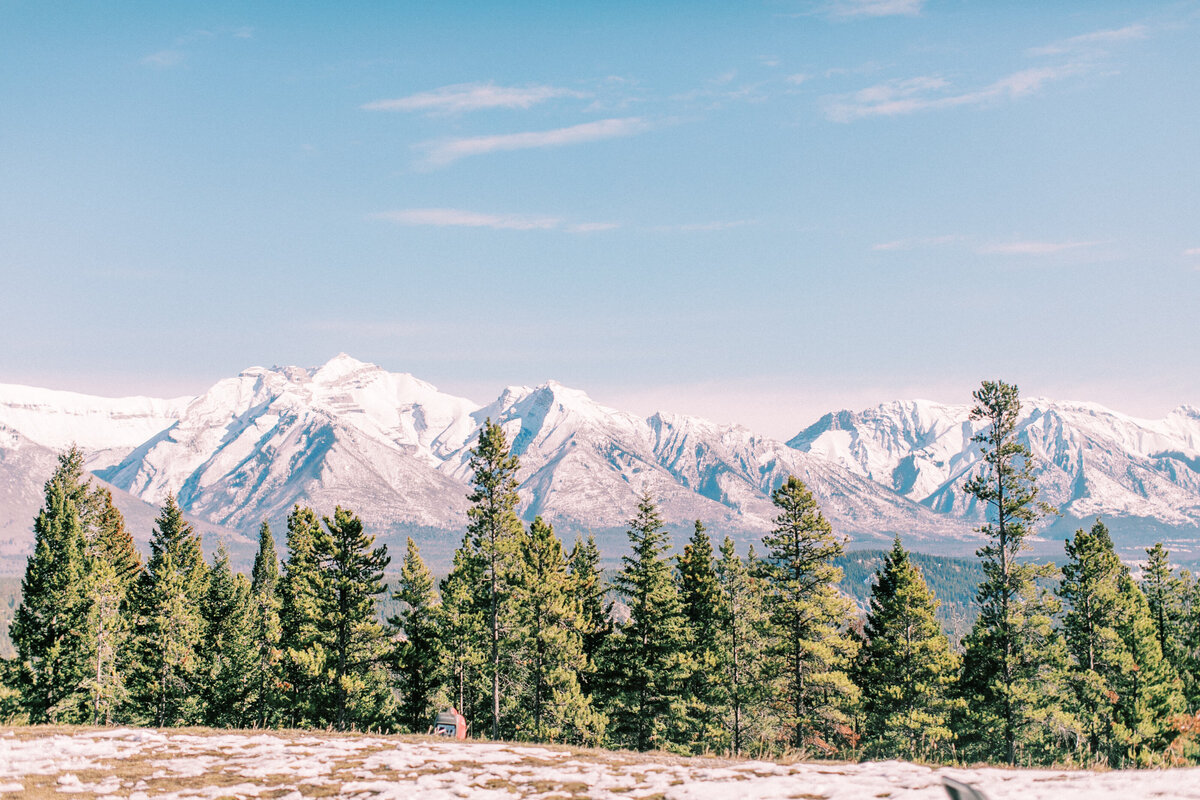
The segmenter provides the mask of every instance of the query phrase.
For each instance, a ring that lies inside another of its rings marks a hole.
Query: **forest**
[[[793,475],[774,491],[775,523],[758,545],[741,554],[728,537],[716,543],[700,522],[676,555],[652,494],[644,493],[628,526],[629,550],[610,582],[601,573],[599,549],[589,537],[565,544],[540,517],[525,526],[518,516],[518,460],[501,427],[487,420],[472,451],[468,525],[448,575],[437,581],[410,538],[391,588],[383,580],[392,559],[349,508],[324,517],[298,504],[288,517],[283,560],[264,521],[251,576],[234,572],[222,547],[209,563],[174,497],[166,498],[144,564],[108,491],[90,485],[77,449],[62,453],[34,525],[35,538],[9,631],[16,654],[0,661],[0,722],[427,732],[437,711],[452,705],[465,715],[472,737],[681,753],[1124,767],[1192,764],[1200,759],[1200,585],[1156,544],[1137,578],[1119,558],[1101,519],[1067,540],[1062,564],[1040,564],[1021,556],[1038,521],[1054,511],[1040,501],[1032,454],[1015,439],[1020,393],[1009,383],[985,381],[973,396],[984,468],[962,486],[988,511],[979,556],[941,584],[955,597],[949,617],[899,536],[864,587],[865,619],[839,585],[843,568],[863,570],[863,560],[848,557],[808,488]],[[970,610],[961,587],[977,587]],[[397,611],[380,619],[384,599]]]

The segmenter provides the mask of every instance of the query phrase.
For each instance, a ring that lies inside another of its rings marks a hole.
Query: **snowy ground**
[[[299,733],[227,733],[133,729],[76,729],[0,728],[0,797],[42,798],[281,798],[292,800],[311,797],[512,800],[518,799],[635,798],[675,799],[776,798],[847,800],[854,798],[946,798],[940,779],[944,774],[977,785],[992,800],[1175,798],[1200,798],[1200,769],[1096,773],[1042,770],[936,769],[901,762],[780,764],[559,749],[492,743],[458,743],[407,737],[378,737]]]

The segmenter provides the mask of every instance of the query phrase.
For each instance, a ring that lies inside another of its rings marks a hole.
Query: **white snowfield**
[[[1200,768],[1153,771],[1085,771],[934,768],[898,761],[855,764],[824,762],[788,764],[563,749],[500,743],[451,742],[416,738],[297,733],[216,733],[138,729],[57,729],[17,728],[0,731],[0,797],[93,797],[184,800],[188,798],[281,798],[330,797],[359,799],[482,800],[609,798],[661,798],[699,800],[791,798],[846,800],[861,798],[944,798],[943,775],[972,784],[992,800],[1040,800],[1160,798],[1200,798]]]

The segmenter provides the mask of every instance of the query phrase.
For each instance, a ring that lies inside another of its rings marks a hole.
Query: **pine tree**
[[[282,678],[283,662],[280,586],[280,571],[272,532],[267,522],[263,520],[259,533],[259,545],[252,570],[250,592],[250,614],[251,638],[254,655],[249,682],[251,688],[247,709],[248,720],[256,727],[263,728],[274,725],[279,718],[283,684]]]
[[[90,696],[91,720],[93,724],[111,724],[118,709],[128,702],[125,674],[131,655],[129,651],[133,615],[131,590],[141,571],[140,559],[120,512],[113,504],[110,490],[98,487],[89,498],[90,513],[86,517],[84,554],[85,570],[83,590],[85,608],[84,629],[81,640],[88,665],[84,685]]]
[[[279,584],[280,614],[280,645],[282,653],[282,692],[284,696],[285,719],[291,728],[316,722],[314,688],[323,677],[326,654],[318,640],[317,631],[320,620],[317,593],[321,577],[314,544],[321,531],[319,521],[312,509],[295,505],[287,518],[287,540],[288,556]]]
[[[1124,646],[1124,657],[1113,679],[1113,687],[1117,696],[1114,729],[1115,748],[1109,762],[1119,766],[1128,763],[1143,766],[1164,763],[1166,750],[1176,734],[1170,723],[1173,716],[1182,713],[1186,707],[1181,685],[1173,669],[1163,656],[1159,643],[1157,626],[1146,598],[1126,570],[1119,579],[1120,612],[1118,619],[1117,631]]]
[[[1170,555],[1161,542],[1146,550],[1148,558],[1140,586],[1145,597],[1163,656],[1177,669],[1182,666],[1183,654],[1181,650],[1180,632],[1184,594],[1182,581],[1174,573],[1170,565]]]
[[[444,623],[441,648],[445,655],[451,700],[466,719],[469,730],[478,730],[478,722],[491,716],[490,697],[490,682],[485,679],[485,668],[488,662],[488,637],[485,608],[479,601],[479,588],[485,585],[485,565],[468,532],[454,555],[452,569],[440,585]],[[489,702],[482,701],[485,695],[489,696]]]
[[[480,601],[486,609],[489,642],[488,671],[491,684],[491,734],[494,739],[501,737],[501,654],[511,621],[511,581],[518,544],[524,531],[516,513],[519,459],[511,453],[503,428],[487,419],[481,430],[477,444],[471,452],[469,466],[473,474],[472,491],[468,496],[471,506],[468,510],[468,534],[481,560],[485,580]]]
[[[430,724],[445,683],[443,641],[443,610],[434,587],[433,576],[422,559],[416,544],[410,536],[403,562],[398,587],[392,598],[402,604],[400,613],[388,620],[394,631],[404,638],[396,650],[396,669],[401,699],[399,707],[399,724],[413,733],[424,733]]]
[[[874,579],[864,633],[864,642],[855,676],[859,686],[864,687],[862,707],[864,722],[864,752],[874,757],[889,758],[901,753],[910,760],[946,752],[952,736],[950,728],[951,692],[958,668],[946,636],[935,616],[938,602],[898,537]]]
[[[1044,636],[1053,638],[1045,620],[1055,602],[1038,591],[1033,581],[1040,574],[1049,575],[1052,570],[1017,561],[1034,522],[1050,509],[1039,501],[1030,450],[1016,439],[1020,407],[1018,387],[1001,382],[985,381],[973,395],[975,404],[970,413],[971,420],[987,422],[987,427],[971,439],[980,445],[984,470],[967,481],[963,488],[985,511],[987,522],[978,530],[991,541],[977,552],[983,560],[985,578],[977,593],[980,615],[968,640],[961,690],[970,708],[965,731],[985,750],[984,757],[999,757],[1015,765],[1019,746],[1058,714],[1043,690],[1039,696],[1035,684],[1049,679],[1047,672],[1058,667],[1043,659],[1063,651],[1060,644],[1042,652],[1032,645]],[[991,751],[992,742],[999,742],[999,752]]]
[[[690,669],[683,614],[668,555],[669,539],[650,493],[643,493],[627,533],[633,553],[623,556],[623,568],[614,581],[617,589],[628,600],[630,617],[627,623],[618,627],[604,655],[605,697],[611,725],[609,734],[615,745],[644,751],[650,749],[680,749],[686,742],[686,704],[683,698],[683,681]]]
[[[764,700],[772,695],[767,662],[761,655],[772,649],[770,620],[765,610],[764,582],[755,574],[758,568],[753,555],[744,560],[738,557],[732,538],[726,537],[721,546],[721,557],[716,566],[721,597],[717,644],[722,657],[719,663],[721,679],[726,697],[726,738],[734,755],[740,755],[748,745],[765,732],[763,724],[767,716]]]
[[[678,558],[678,577],[681,605],[692,663],[684,688],[691,749],[695,751],[723,751],[727,746],[726,730],[723,724],[726,701],[725,688],[721,681],[721,653],[719,643],[722,608],[722,594],[716,573],[712,543],[702,522],[696,519],[693,534]]]
[[[35,550],[28,560],[22,584],[22,599],[10,626],[10,636],[17,651],[21,703],[32,723],[66,723],[91,721],[89,693],[80,688],[89,676],[80,638],[85,628],[87,609],[83,583],[85,571],[85,543],[81,512],[88,502],[88,491],[83,478],[83,456],[74,446],[59,456],[56,470],[45,485],[45,502],[34,522]]]
[[[200,646],[205,627],[201,609],[207,586],[208,569],[202,554],[200,540],[171,493],[162,508],[151,539],[151,558],[136,590],[136,660],[133,666],[132,697],[140,716],[158,727],[199,723],[202,716],[201,683],[203,676]]]
[[[578,611],[576,626],[580,634],[584,664],[578,672],[580,685],[585,694],[591,697],[597,667],[596,659],[612,630],[610,615],[610,604],[606,603],[607,587],[604,582],[600,566],[600,553],[593,536],[589,535],[586,540],[577,537],[568,560],[571,580],[571,589]]]
[[[205,632],[200,649],[204,665],[201,677],[201,694],[204,700],[205,721],[209,726],[244,728],[252,719],[250,708],[253,673],[258,654],[252,635],[250,585],[243,575],[232,572],[227,551],[222,543],[219,547],[209,574],[208,587],[202,607]]]
[[[390,560],[385,546],[373,547],[375,537],[364,533],[361,520],[349,510],[337,507],[332,518],[323,516],[324,527],[315,538],[313,550],[317,567],[316,588],[316,649],[324,656],[321,683],[315,693],[319,706],[319,719],[339,730],[379,728],[393,716],[393,703],[385,668],[391,657],[389,637],[377,618],[378,595],[384,592],[383,573]]]
[[[1104,759],[1111,750],[1114,703],[1113,680],[1121,665],[1123,646],[1117,631],[1120,608],[1119,580],[1125,571],[1114,549],[1107,528],[1098,519],[1089,531],[1080,529],[1065,545],[1068,561],[1062,568],[1063,577],[1058,591],[1065,605],[1062,629],[1071,661],[1070,676],[1073,698],[1072,708],[1081,730],[1087,750],[1092,758]]]
[[[537,516],[520,542],[518,569],[514,581],[513,601],[516,612],[515,646],[525,679],[523,689],[513,700],[517,734],[534,740],[595,744],[602,735],[605,720],[593,711],[590,700],[581,692],[577,676],[585,664],[582,639],[577,624],[579,609],[573,593],[565,552],[552,527]]]
[[[781,701],[786,704],[785,724],[792,730],[792,745],[799,749],[811,747],[828,754],[854,742],[849,713],[858,701],[858,691],[846,674],[855,653],[855,642],[842,628],[851,618],[851,605],[834,587],[842,572],[830,562],[844,551],[806,486],[792,475],[771,495],[779,511],[773,531],[763,538],[769,554],[762,567],[768,582],[768,607],[779,637],[775,655],[781,660],[784,677]]]

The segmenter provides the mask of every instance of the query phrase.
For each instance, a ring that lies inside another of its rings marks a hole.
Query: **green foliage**
[[[452,569],[440,585],[444,624],[442,635],[451,700],[467,720],[469,730],[478,731],[480,721],[491,717],[490,681],[485,678],[485,666],[488,662],[488,631],[486,621],[486,608],[478,602],[479,588],[485,584],[485,564],[468,533],[454,556]]]
[[[136,629],[134,660],[131,666],[131,693],[137,716],[158,727],[196,724],[202,720],[201,683],[205,677],[200,646],[206,630],[201,608],[207,589],[208,570],[203,558],[199,536],[184,518],[174,496],[170,494],[157,519],[151,543],[152,555],[135,591]]]
[[[283,680],[284,654],[282,642],[281,601],[281,575],[273,535],[266,521],[260,525],[259,544],[252,570],[248,614],[253,659],[250,668],[246,711],[248,722],[262,729],[276,724],[281,718],[284,685]]]
[[[287,518],[287,540],[288,556],[279,585],[280,609],[280,643],[282,654],[282,686],[284,717],[290,728],[315,723],[317,712],[313,688],[321,681],[325,654],[318,639],[318,626],[321,621],[318,600],[320,570],[315,549],[321,527],[314,511],[296,505]]]
[[[983,562],[984,578],[977,595],[981,613],[967,641],[960,692],[970,710],[961,720],[960,734],[967,751],[980,758],[1002,758],[1012,765],[1020,758],[1052,758],[1071,727],[1058,702],[1060,685],[1065,679],[1065,649],[1052,624],[1058,602],[1035,582],[1039,576],[1050,576],[1054,569],[1017,561],[1034,522],[1051,509],[1039,502],[1031,452],[1015,438],[1020,406],[1018,387],[1001,382],[985,381],[973,395],[975,402],[970,419],[989,423],[972,441],[980,445],[984,468],[962,487],[983,509],[987,521],[979,529],[990,541],[977,552]]]
[[[851,617],[851,605],[834,587],[841,574],[830,562],[843,551],[807,486],[791,475],[771,496],[779,511],[773,531],[763,538],[768,554],[760,567],[768,584],[767,605],[777,638],[771,655],[776,659],[782,680],[779,700],[785,726],[790,729],[793,747],[830,754],[855,744],[850,715],[858,700],[858,690],[846,675],[857,646],[843,628]]]
[[[415,542],[409,537],[399,582],[393,598],[401,603],[401,612],[389,620],[389,624],[402,638],[396,649],[395,668],[400,698],[398,718],[400,726],[414,733],[426,732],[441,700],[445,676],[444,632],[445,626],[443,610],[434,587],[433,577],[421,557]]]
[[[205,723],[211,726],[245,728],[255,719],[250,707],[255,686],[254,667],[258,656],[252,621],[251,588],[244,575],[232,573],[226,548],[221,543],[209,574],[208,589],[202,607],[205,631],[200,651],[204,663],[200,694],[204,702]]]
[[[864,631],[864,640],[855,674],[857,685],[871,688],[863,693],[863,751],[874,757],[892,757],[899,752],[910,759],[949,755],[952,736],[950,725],[952,702],[949,697],[957,674],[957,662],[935,615],[937,600],[897,536],[887,560],[876,575]]]
[[[577,609],[576,628],[581,636],[581,649],[584,661],[579,671],[579,682],[585,694],[591,695],[597,667],[596,659],[612,630],[612,623],[610,618],[611,604],[606,603],[608,588],[604,582],[600,565],[600,553],[593,536],[588,536],[586,540],[578,537],[568,559],[571,582],[570,587]]]
[[[687,743],[686,706],[683,697],[683,683],[691,669],[687,648],[686,624],[667,552],[671,544],[651,495],[647,491],[641,498],[628,532],[632,553],[623,557],[623,566],[614,584],[629,605],[629,622],[618,626],[601,657],[605,708],[611,722],[608,734],[612,744],[644,751],[650,749],[679,749]]]
[[[720,632],[722,624],[722,593],[716,573],[712,542],[702,522],[696,519],[692,536],[677,559],[679,592],[691,662],[690,671],[684,685],[687,724],[686,743],[690,750],[701,752],[708,750],[723,751],[728,745],[724,717],[726,694],[721,678]]]
[[[469,466],[473,473],[467,535],[471,542],[471,550],[479,560],[484,582],[479,588],[477,603],[483,612],[488,634],[487,670],[491,685],[491,733],[493,739],[501,736],[501,692],[502,650],[508,649],[514,612],[510,599],[519,543],[524,531],[515,510],[520,500],[517,494],[519,459],[511,453],[503,428],[487,419],[481,430],[477,444],[471,452]]]

